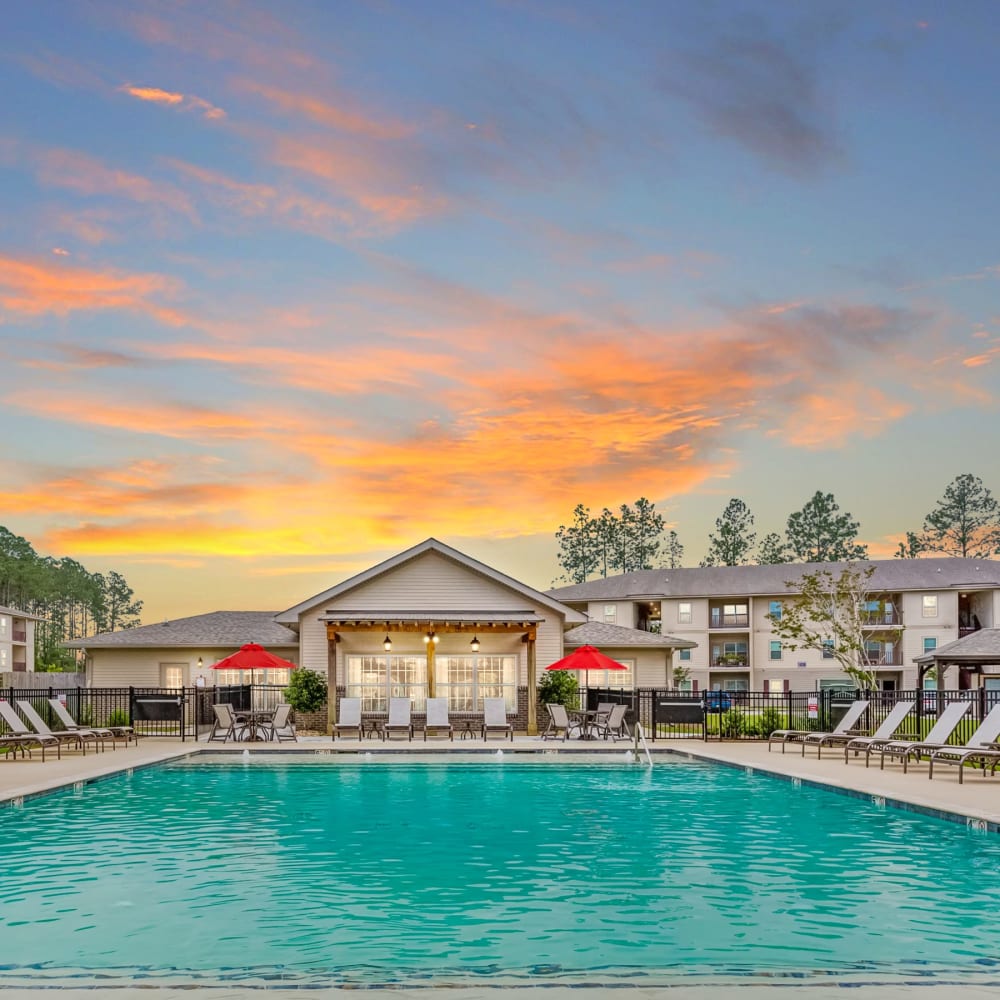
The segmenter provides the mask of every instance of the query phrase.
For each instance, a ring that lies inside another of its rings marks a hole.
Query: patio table
[[[590,740],[596,738],[593,732],[594,724],[599,714],[597,710],[569,710],[568,715],[579,724],[579,738],[583,740]]]
[[[234,715],[238,723],[242,723],[246,727],[242,739],[248,741],[269,741],[263,723],[270,722],[273,716],[273,710],[235,710]]]

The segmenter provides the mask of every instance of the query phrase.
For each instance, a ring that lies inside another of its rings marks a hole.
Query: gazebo
[[[922,688],[925,675],[932,669],[936,669],[938,689],[943,690],[948,687],[944,682],[945,673],[951,665],[955,665],[962,671],[974,672],[983,675],[985,667],[992,666],[997,674],[1000,674],[1000,628],[983,628],[913,659],[918,666],[918,686]]]

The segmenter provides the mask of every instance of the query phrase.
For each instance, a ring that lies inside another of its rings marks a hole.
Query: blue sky
[[[762,536],[822,488],[858,518],[873,554],[890,555],[903,531],[916,529],[954,475],[971,471],[1000,491],[992,456],[1000,357],[1000,253],[996,246],[1000,21],[994,4],[588,3],[97,3],[12,6],[0,45],[0,148],[0,295],[5,524],[45,552],[124,572],[154,618],[228,607],[282,607],[431,534],[541,588],[556,576],[554,533],[579,501],[597,510],[648,496],[669,519],[696,564],[730,495],[748,501]]]

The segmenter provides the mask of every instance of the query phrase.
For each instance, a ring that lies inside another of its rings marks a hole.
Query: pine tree
[[[561,580],[573,584],[584,583],[597,568],[597,550],[590,510],[581,503],[574,508],[573,514],[574,520],[570,526],[560,525],[555,537],[559,546],[558,559],[560,567],[564,570]]]
[[[778,534],[773,532],[766,535],[762,540],[758,549],[757,560],[757,565],[783,564],[790,561],[787,546]]]
[[[926,516],[921,543],[926,550],[966,558],[987,558],[1000,553],[1000,506],[979,478],[969,474],[957,476],[946,489],[943,497],[938,501],[934,510]]]
[[[868,558],[867,547],[857,542],[857,533],[860,526],[849,513],[838,514],[840,509],[832,494],[817,491],[801,510],[789,516],[786,529],[787,548],[795,558],[804,562],[825,562],[862,560]]]
[[[732,498],[719,518],[715,521],[717,533],[709,536],[709,550],[701,566],[732,566],[746,564],[756,541],[753,516],[745,502],[737,498]]]

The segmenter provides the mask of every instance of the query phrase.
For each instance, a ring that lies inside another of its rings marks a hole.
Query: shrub
[[[768,738],[774,731],[785,728],[784,723],[784,714],[778,709],[770,707],[763,710],[759,715],[756,724],[756,731],[757,735],[764,738]]]
[[[732,739],[739,738],[747,729],[747,720],[743,712],[739,709],[732,708],[728,710],[720,716],[720,735],[724,738]]]
[[[106,725],[112,727],[129,725],[129,715],[127,711],[121,708],[117,708],[112,710],[108,717]]]
[[[538,696],[542,703],[560,704],[572,709],[579,708],[579,686],[575,677],[569,671],[552,671],[546,673],[538,687]]]
[[[288,703],[298,712],[307,713],[317,711],[327,702],[327,682],[325,676],[315,671],[301,667],[292,672],[291,678],[286,693]]]

